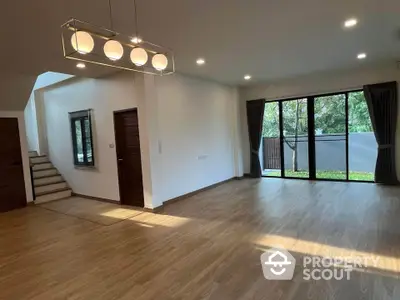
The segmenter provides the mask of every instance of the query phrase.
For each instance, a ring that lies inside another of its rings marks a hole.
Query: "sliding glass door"
[[[263,176],[276,177],[281,177],[281,156],[280,121],[279,102],[267,102],[265,105],[264,116],[263,125],[263,135],[261,143],[260,160],[262,168],[262,172]]]
[[[308,135],[308,121],[307,98],[298,99],[282,102],[283,141],[284,163],[284,173],[285,177],[300,178],[309,178],[309,163],[308,146],[309,142]]]
[[[375,166],[377,158],[378,147],[372,127],[372,124],[369,115],[367,104],[362,91],[348,92],[348,112],[349,116],[348,121],[348,144],[349,162],[348,166],[349,172],[349,179],[357,181],[374,181],[374,175]]]
[[[370,119],[366,102],[362,91],[352,91],[333,94],[270,102],[266,103],[264,118],[263,138],[260,158],[264,169],[263,175],[267,177],[299,178],[316,180],[334,180],[373,181],[373,176],[377,154],[377,146]]]
[[[329,96],[317,97],[314,98],[314,119],[315,147],[315,157],[316,179],[324,179],[347,180],[347,158],[346,143],[347,139],[346,122],[346,94],[338,94]]]

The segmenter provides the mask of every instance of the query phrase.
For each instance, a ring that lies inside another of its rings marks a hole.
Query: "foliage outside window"
[[[83,111],[73,112],[69,113],[71,129],[73,149],[74,163],[75,166],[87,166],[91,167],[94,166],[94,156],[92,134],[91,110],[85,110]]]
[[[363,91],[353,91],[349,92],[341,92],[326,96],[309,96],[314,99],[313,115],[315,134],[315,146],[320,142],[326,142],[330,139],[331,145],[347,147],[349,152],[348,157],[367,155],[367,150],[363,150],[363,146],[355,145],[361,149],[354,154],[348,145],[343,145],[345,142],[354,145],[359,142],[355,138],[362,133],[368,133],[371,135],[364,135],[363,140],[369,141],[366,137],[370,136],[374,137],[372,125],[365,97]],[[308,123],[307,98],[300,98],[282,102],[282,128],[284,151],[292,151],[292,168],[286,170],[286,176],[293,177],[304,177],[308,178],[309,174],[307,170],[298,170],[298,147],[300,142],[308,142]],[[280,139],[280,131],[279,122],[280,118],[278,102],[266,102],[263,123],[263,130],[262,134],[264,138],[273,139]],[[362,180],[373,181],[373,173],[364,171],[355,170],[351,164],[355,159],[349,161],[348,171],[350,180]],[[317,178],[325,178],[323,172],[331,174],[326,178],[342,179],[346,178],[346,172],[333,170],[317,170]],[[269,172],[267,176],[281,176],[280,172]],[[347,101],[348,105],[347,115],[348,117],[346,125],[346,94],[348,97]],[[375,142],[371,140],[370,149],[375,148]],[[346,126],[349,134],[346,136]],[[369,155],[373,155],[370,150]]]
[[[314,107],[316,123],[315,122],[316,135],[322,134],[339,133],[345,132],[345,126],[344,117],[342,113],[344,109],[345,103],[342,98],[345,93],[341,93],[336,95],[325,96],[326,101],[316,101]],[[348,124],[349,132],[373,132],[367,105],[362,91],[348,92],[349,119]],[[307,134],[307,117],[306,99],[298,99],[298,100],[287,102],[284,107],[285,117],[287,121],[283,123],[286,136],[291,136]],[[265,109],[263,125],[263,137],[279,137],[279,111],[277,105],[268,105],[268,101]]]

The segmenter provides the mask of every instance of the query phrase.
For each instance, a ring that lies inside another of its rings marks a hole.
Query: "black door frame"
[[[349,179],[349,113],[348,98],[350,92],[361,92],[361,89],[356,89],[339,92],[320,94],[302,97],[298,97],[283,99],[282,100],[264,101],[267,103],[277,103],[279,108],[279,133],[280,145],[281,167],[281,178],[289,179],[310,180],[328,181],[349,182],[373,183],[373,181],[361,180],[353,180]],[[346,163],[346,179],[336,179],[316,178],[316,167],[315,136],[315,116],[314,107],[315,98],[331,96],[335,95],[345,95],[345,149],[346,153],[345,157]],[[283,102],[297,100],[300,99],[307,99],[308,134],[308,150],[309,172],[309,178],[290,177],[285,175],[285,169],[283,127]],[[262,177],[279,178],[279,176],[272,176],[264,175]]]

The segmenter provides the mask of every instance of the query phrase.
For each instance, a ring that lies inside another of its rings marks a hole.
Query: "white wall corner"
[[[137,93],[136,97],[138,100],[138,108],[139,126],[141,150],[142,169],[145,207],[152,209],[162,205],[163,204],[162,195],[162,173],[160,169],[162,167],[161,156],[159,152],[160,142],[160,137],[158,123],[158,103],[156,85],[154,76],[152,75],[135,74],[136,93]]]
[[[48,153],[47,129],[45,113],[44,102],[43,90],[36,90],[33,92],[33,96],[35,107],[36,126],[37,134],[37,151],[39,155],[47,155]]]
[[[239,92],[237,88],[233,90],[232,105],[232,142],[234,162],[234,177],[242,177],[244,173],[243,170],[243,159],[241,133],[241,120],[240,105],[240,101]]]

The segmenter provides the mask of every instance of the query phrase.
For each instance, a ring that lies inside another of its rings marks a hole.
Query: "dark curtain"
[[[377,84],[364,86],[364,93],[368,107],[371,120],[378,146],[378,154],[375,172],[375,182],[385,184],[397,184],[395,152],[395,136],[397,121],[397,105],[398,97],[397,82],[389,82],[387,83]]]
[[[265,100],[263,99],[261,100],[248,101],[246,105],[247,109],[247,118],[249,135],[251,156],[251,161],[250,176],[255,178],[259,178],[262,176],[262,172],[259,157],[259,151],[261,140],[263,121],[264,114]]]

